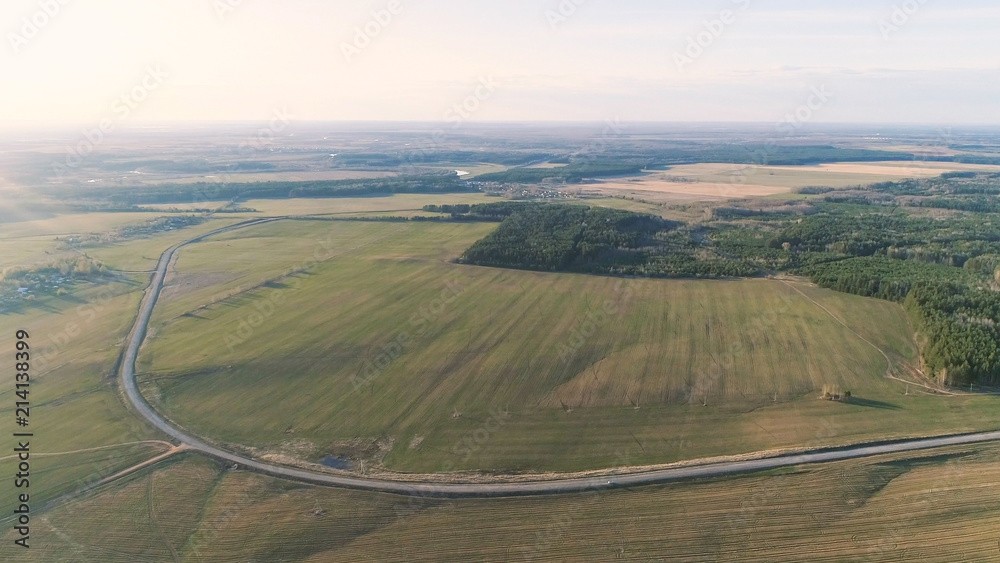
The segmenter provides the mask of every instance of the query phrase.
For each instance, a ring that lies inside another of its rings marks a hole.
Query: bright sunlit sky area
[[[812,88],[830,93],[815,114],[816,122],[1000,124],[996,90],[1000,79],[1000,3],[983,0],[719,0],[711,1],[631,0],[5,0],[0,6],[2,88],[0,92],[0,122],[86,123],[121,114],[122,95],[128,96],[129,118],[140,122],[264,120],[282,107],[298,120],[387,120],[446,121],[456,106],[476,97],[470,121],[601,121],[613,118],[629,121],[774,121],[810,100]]]

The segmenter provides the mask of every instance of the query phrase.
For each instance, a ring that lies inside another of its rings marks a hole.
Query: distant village
[[[68,293],[81,283],[99,283],[113,273],[101,262],[83,253],[79,256],[61,258],[49,263],[30,266],[9,267],[0,272],[0,313],[4,313],[18,308],[43,296],[60,296]],[[84,248],[116,243],[121,241],[149,236],[157,233],[185,228],[205,222],[205,217],[186,215],[182,216],[161,217],[139,224],[126,226],[110,232],[79,235],[55,240],[62,243],[63,249],[81,252]]]
[[[74,248],[89,247],[114,243],[126,240],[150,236],[162,232],[180,229],[203,223],[207,219],[203,216],[189,215],[179,215],[181,216],[159,217],[139,224],[122,227],[113,231],[83,235],[65,239],[61,241]]]
[[[0,276],[0,313],[16,308],[23,301],[32,301],[42,295],[65,295],[76,285],[83,281],[93,282],[110,274],[108,268],[101,262],[89,257],[81,257],[76,259],[68,258],[52,263],[32,268],[17,267],[5,269]]]

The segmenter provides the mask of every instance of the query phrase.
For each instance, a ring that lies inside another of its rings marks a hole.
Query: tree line
[[[241,199],[356,197],[414,193],[454,193],[471,191],[468,185],[452,173],[386,177],[387,178],[297,182],[287,181],[240,183],[212,183],[168,184],[94,188],[81,186],[71,192],[73,197],[82,200],[100,200],[122,205],[183,203],[209,200],[218,201]]]

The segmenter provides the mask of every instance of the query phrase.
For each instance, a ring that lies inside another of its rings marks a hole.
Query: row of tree
[[[953,283],[919,284],[910,292],[905,301],[905,307],[916,321],[916,327],[923,342],[922,357],[926,368],[937,375],[943,382],[953,385],[965,385],[976,382],[994,385],[1000,383],[1000,293]]]
[[[180,203],[245,199],[349,197],[358,197],[412,193],[453,193],[470,191],[469,185],[452,173],[388,177],[384,178],[297,182],[285,181],[245,183],[235,182],[149,185],[114,187],[77,187],[72,194],[75,200],[100,200],[120,205]]]
[[[701,246],[684,225],[656,217],[619,210],[560,204],[519,204],[494,232],[477,242],[464,253],[459,261],[469,264],[546,271],[564,271],[652,277],[737,277],[758,275],[761,269],[752,263],[718,256],[711,257],[699,252]]]

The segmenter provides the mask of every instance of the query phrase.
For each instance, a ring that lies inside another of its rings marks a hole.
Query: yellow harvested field
[[[26,212],[8,215],[0,225],[0,240],[22,239],[26,237],[49,237],[108,232],[127,225],[140,224],[156,217],[147,213],[72,213],[68,214],[41,212]],[[0,208],[0,214],[4,209]]]
[[[586,184],[582,189],[619,193],[623,191],[672,196],[678,199],[704,200],[768,196],[810,186],[822,186],[840,188],[911,178],[935,177],[947,172],[964,171],[1000,172],[1000,166],[916,161],[903,161],[854,163],[834,163],[806,166],[765,166],[719,163],[706,163],[674,166],[667,170],[642,175]]]
[[[269,182],[328,181],[382,178],[386,177],[397,176],[397,172],[381,171],[334,170],[315,170],[317,171],[277,172],[259,172],[232,174],[202,175],[181,176],[165,174],[147,174],[141,177],[146,182],[151,184],[172,183],[186,184],[202,182],[209,183],[217,182],[234,183]]]
[[[918,161],[855,163],[834,163],[810,166],[786,166],[760,167],[765,170],[812,170],[822,172],[831,172],[845,174],[867,174],[894,175],[902,177],[933,177],[946,172],[979,170],[992,172],[1000,171],[1000,166],[966,164],[943,162]]]
[[[931,156],[955,156],[963,152],[940,145],[930,145],[900,144],[902,145],[884,146],[866,146],[860,147],[868,149],[910,153],[918,155]]]
[[[344,215],[357,214],[372,215],[384,213],[395,215],[402,215],[409,211],[419,211],[424,205],[489,203],[498,201],[497,197],[490,197],[478,192],[464,193],[434,194],[401,194],[388,197],[332,198],[259,199],[252,199],[239,202],[239,206],[257,210],[260,214],[275,215],[335,214]],[[226,200],[185,204],[165,204],[147,205],[143,207],[159,209],[172,207],[182,209],[216,208],[228,204]],[[259,214],[248,214],[254,217]],[[242,218],[244,214],[236,214]]]
[[[870,174],[902,176],[916,175],[933,176],[952,171],[980,170],[989,172],[1000,171],[1000,166],[938,162],[914,160],[914,161],[863,162],[865,163],[845,162],[803,166],[768,166],[720,163],[704,163],[674,166],[665,172],[645,177],[683,177],[693,179],[702,179],[724,175],[728,177],[757,173],[766,174],[770,172],[805,173]]]
[[[188,455],[53,509],[38,519],[30,556],[23,561],[289,561],[315,563],[334,561],[405,561],[422,562],[508,561],[821,562],[914,562],[996,561],[998,557],[1000,462],[996,446],[983,445],[803,467],[784,472],[620,490],[594,490],[583,494],[542,497],[458,500],[413,498],[296,485],[248,472],[228,469],[203,458]],[[17,532],[8,529],[2,540],[11,542]]]
[[[790,187],[774,186],[753,183],[743,184],[736,182],[681,182],[668,180],[661,177],[652,176],[640,179],[624,180],[619,179],[612,181],[600,182],[581,186],[585,189],[590,190],[620,192],[624,191],[635,192],[647,192],[676,195],[684,199],[705,200],[723,199],[773,195],[790,191]]]
[[[508,167],[500,164],[484,163],[463,163],[454,162],[441,165],[436,164],[428,167],[446,172],[463,171],[469,174],[464,176],[465,179],[470,179],[482,175],[507,171]]]
[[[564,163],[558,163],[546,162],[544,163],[536,164],[526,167],[528,168],[549,169],[553,169],[563,167],[567,165]]]

